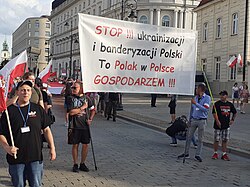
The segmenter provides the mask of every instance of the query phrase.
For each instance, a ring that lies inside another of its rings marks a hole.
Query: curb
[[[117,117],[126,121],[131,122],[144,127],[160,132],[165,134],[166,130],[165,128],[162,128],[153,124],[145,122],[132,118],[118,114]],[[234,148],[229,146],[227,149],[228,149],[228,153],[229,153],[242,157],[250,159],[250,153],[246,151],[240,149]],[[210,148],[213,148],[213,143],[208,141],[203,141],[203,145]]]

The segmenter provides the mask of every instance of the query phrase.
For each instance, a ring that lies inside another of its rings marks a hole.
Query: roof
[[[202,0],[198,6],[199,7],[200,7],[208,3],[214,1],[212,0]]]

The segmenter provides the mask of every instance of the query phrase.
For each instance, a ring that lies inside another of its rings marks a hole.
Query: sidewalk
[[[153,108],[150,105],[150,93],[148,96],[144,94],[123,94],[123,106],[124,110],[118,112],[119,117],[135,122],[139,123],[141,125],[146,126],[165,133],[166,128],[170,126],[168,123],[171,121],[170,118],[168,103],[170,98],[162,97],[158,97],[156,103],[157,107]],[[229,152],[237,154],[241,156],[250,157],[250,141],[249,137],[250,129],[250,106],[247,104],[246,114],[241,114],[238,112],[234,125],[231,128],[231,138],[229,144]],[[190,97],[178,97],[176,111],[177,116],[184,115],[189,115],[190,107]],[[208,124],[206,128],[205,133],[204,144],[208,146],[212,146],[213,142],[213,118],[210,109],[208,120]]]

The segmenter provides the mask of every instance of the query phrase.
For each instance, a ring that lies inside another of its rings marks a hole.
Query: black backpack
[[[166,129],[166,134],[167,134],[172,137],[176,135],[177,133],[182,132],[187,130],[189,122],[186,116],[184,115],[181,116],[177,118],[176,119],[172,125]]]

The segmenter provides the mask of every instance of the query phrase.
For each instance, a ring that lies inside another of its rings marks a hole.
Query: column
[[[154,9],[150,9],[149,12],[150,10],[150,24],[153,25],[153,17]]]
[[[179,28],[183,28],[183,11],[181,9],[180,13],[179,26]]]
[[[173,25],[176,29],[178,26],[178,11],[176,8],[174,11],[174,25]]]
[[[161,10],[159,9],[157,9],[157,25],[160,26],[161,24]]]

